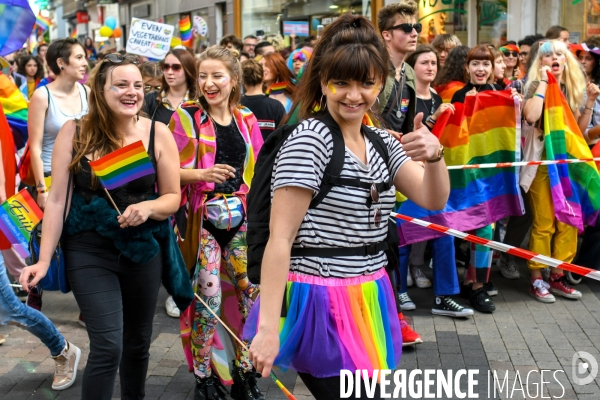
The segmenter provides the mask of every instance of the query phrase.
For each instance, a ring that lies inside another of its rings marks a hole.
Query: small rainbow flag
[[[89,164],[102,184],[106,189],[111,190],[116,188],[141,177],[151,174],[155,172],[154,168],[141,140],[106,155]]]
[[[43,33],[48,30],[51,25],[52,25],[52,21],[48,18],[45,17],[40,14],[39,13],[36,17],[36,22],[35,26],[37,29],[39,34]]]
[[[454,103],[455,113],[445,112],[440,116],[433,131],[445,149],[445,161],[448,166],[494,162],[511,162],[520,161],[521,139],[521,118],[519,101],[510,97],[510,91],[486,91],[466,98],[464,103]],[[508,216],[518,216],[524,214],[523,203],[518,182],[518,171],[515,167],[505,168],[449,170],[451,190],[448,202],[442,211],[425,210],[409,200],[405,201],[400,208],[399,213],[456,229],[465,232],[484,227]],[[444,234],[410,223],[400,222],[403,244],[409,244],[442,236]]]
[[[29,243],[31,232],[43,217],[43,213],[25,188],[7,200],[0,208],[0,230],[5,236],[20,256],[26,258],[30,256],[29,248]]]
[[[455,92],[461,89],[465,86],[465,83],[458,81],[452,81],[445,84],[436,87],[435,89],[438,94],[442,99],[443,103],[450,103],[453,96]]]
[[[71,38],[76,39],[77,39],[78,34],[77,32],[77,28],[74,28],[70,35]]]
[[[594,162],[587,163],[548,165],[548,172],[550,179],[550,185],[556,219],[577,228],[581,234],[584,228],[584,224],[593,225],[597,218],[600,207],[600,176]],[[553,74],[548,74],[548,85],[544,105],[544,139],[547,160],[557,160],[571,158],[583,159],[592,157],[592,153],[583,137],[571,110]]]
[[[267,89],[266,94],[269,95],[275,95],[284,93],[284,92],[288,85],[288,82],[276,82],[278,83],[274,83]]]
[[[187,47],[191,49],[193,42],[192,28],[189,15],[183,19],[179,20],[180,34],[182,44]]]

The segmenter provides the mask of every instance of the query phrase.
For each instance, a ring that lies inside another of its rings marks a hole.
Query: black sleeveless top
[[[109,191],[110,195],[120,210],[126,209],[129,205],[138,203],[146,200],[151,196],[156,193],[156,172],[151,174],[141,177],[124,185]],[[74,187],[74,193],[80,194],[85,200],[88,205],[95,196],[105,198],[110,203],[103,188],[100,183],[97,189],[92,189],[92,181],[91,168],[89,165],[90,160],[83,156],[80,161],[81,170],[73,175]],[[154,141],[155,135],[154,122],[152,122],[149,141],[148,154],[155,171],[157,170],[157,166],[154,149]]]

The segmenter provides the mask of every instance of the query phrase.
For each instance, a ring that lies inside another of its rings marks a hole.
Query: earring
[[[377,110],[379,109],[380,105],[379,97],[376,98],[377,104]],[[375,113],[377,111],[372,110],[373,105],[372,107],[371,105],[370,111]]]
[[[65,67],[63,66],[60,67],[61,70],[65,70]]]
[[[323,99],[324,95],[322,95],[319,103],[319,109],[320,111],[324,111],[327,107],[327,104],[325,100],[325,105],[323,108]]]
[[[234,93],[236,89],[235,85],[232,89],[232,93]]]

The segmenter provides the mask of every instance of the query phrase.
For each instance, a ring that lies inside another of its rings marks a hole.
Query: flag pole
[[[117,212],[120,217],[122,215],[120,211],[116,205],[114,201],[110,195],[107,189],[105,187],[104,190],[106,194],[107,194],[108,198]]]

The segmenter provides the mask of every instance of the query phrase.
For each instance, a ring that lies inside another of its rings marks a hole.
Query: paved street
[[[505,385],[503,395],[488,393],[488,370],[495,371],[502,379],[508,370],[510,391],[514,386],[517,371],[525,386],[527,373],[532,370],[565,370],[555,374],[560,384],[547,373],[544,380],[552,382],[545,385],[544,396],[560,397],[564,390],[563,399],[600,399],[600,378],[585,386],[572,385],[572,357],[576,351],[585,351],[600,360],[600,282],[588,281],[577,286],[584,294],[582,302],[557,299],[556,303],[547,305],[535,301],[527,294],[528,280],[525,276],[526,270],[524,263],[520,268],[523,277],[516,281],[505,280],[493,266],[491,279],[501,292],[494,299],[498,311],[490,315],[476,313],[474,318],[459,320],[443,317],[433,317],[430,313],[432,290],[410,288],[409,293],[417,305],[417,310],[407,314],[425,342],[414,349],[404,349],[402,369],[480,369],[479,382],[475,389],[480,398],[511,398]],[[80,399],[81,378],[71,389],[60,392],[50,390],[54,364],[46,348],[33,336],[14,326],[0,327],[0,334],[6,335],[6,343],[0,347],[0,398],[4,400],[43,399]],[[193,380],[184,361],[178,336],[177,321],[166,316],[164,309],[165,292],[161,291],[157,306],[147,385],[147,399],[175,400],[192,399]],[[79,368],[81,372],[85,365],[89,347],[86,331],[76,323],[78,312],[73,296],[47,292],[44,296],[44,312],[55,323],[66,338],[82,348],[83,354]],[[279,371],[277,375],[299,400],[312,398],[304,386],[293,372],[283,373]],[[270,380],[261,379],[260,384],[268,399],[282,399],[286,398]],[[540,398],[531,382],[529,398]],[[512,392],[512,398],[524,398],[520,389]],[[115,385],[114,398],[119,398],[119,382]],[[539,382],[540,373],[533,373],[533,377]]]

